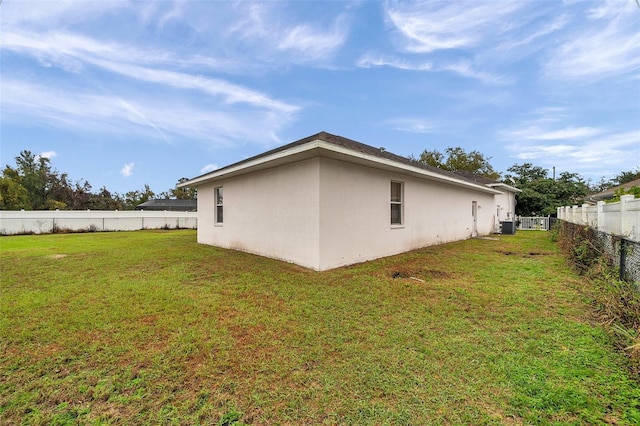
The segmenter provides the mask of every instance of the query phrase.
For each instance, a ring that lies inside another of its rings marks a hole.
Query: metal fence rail
[[[549,230],[550,226],[551,218],[547,216],[548,217],[526,217],[518,216],[517,219],[518,226],[517,230]]]
[[[590,243],[598,252],[607,258],[610,263],[619,269],[619,276],[620,278],[640,285],[640,242],[631,240],[627,238],[600,231],[593,228],[564,221],[561,221],[562,225],[562,231],[570,240],[575,241],[587,235]]]

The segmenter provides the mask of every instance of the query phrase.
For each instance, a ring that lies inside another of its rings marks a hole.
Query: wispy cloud
[[[314,60],[323,59],[329,57],[346,42],[348,34],[348,28],[345,16],[340,16],[335,21],[330,28],[326,30],[307,24],[300,24],[288,30],[281,38],[277,44],[277,49],[285,51],[291,51],[303,55],[310,60]]]
[[[298,107],[270,98],[264,94],[220,79],[208,78],[138,64],[160,65],[175,62],[171,57],[171,54],[160,51],[142,51],[115,43],[102,43],[94,39],[57,32],[52,32],[39,39],[34,33],[29,36],[11,33],[4,35],[3,48],[35,57],[41,61],[45,61],[71,72],[77,72],[89,64],[130,78],[172,87],[200,91],[211,96],[220,96],[228,103],[245,103],[286,113],[296,112]],[[134,59],[139,63],[128,63]]]
[[[522,3],[514,2],[394,2],[385,3],[386,16],[389,23],[397,30],[401,37],[402,47],[406,51],[416,53],[426,53],[441,50],[470,48],[482,44],[488,37],[505,30],[504,20],[522,7]]]
[[[410,71],[449,72],[456,74],[461,77],[478,80],[484,83],[492,85],[502,85],[512,83],[512,78],[476,69],[470,61],[462,60],[455,62],[449,62],[443,61],[436,64],[430,62],[397,57],[369,52],[360,57],[356,62],[356,66],[363,68],[387,67]]]
[[[502,132],[503,138],[514,140],[540,140],[545,141],[560,140],[582,139],[595,136],[604,132],[603,129],[585,126],[581,127],[567,127],[560,129],[549,130],[534,125],[520,129],[514,129]]]
[[[174,102],[169,109],[163,98],[151,94],[144,97],[126,98],[124,94],[99,94],[89,91],[77,91],[72,97],[64,90],[25,82],[3,79],[3,115],[6,120],[20,121],[35,115],[42,123],[61,128],[69,128],[92,132],[106,132],[122,134],[139,134],[155,138],[191,138],[205,142],[212,142],[225,145],[237,140],[264,142],[264,134],[276,133],[292,118],[286,114],[275,114],[271,111],[254,108],[238,110],[229,105],[216,107],[200,106],[196,103],[186,104]],[[251,122],[252,126],[247,126],[246,122]]]
[[[596,80],[606,77],[623,75],[640,71],[640,33],[638,23],[638,8],[634,1],[604,1],[585,11],[584,21],[586,25],[581,26],[573,30],[570,37],[564,38],[543,67],[547,76],[560,78]]]
[[[398,118],[389,120],[388,123],[391,127],[397,130],[410,133],[415,133],[422,134],[431,133],[436,129],[434,123],[430,121],[425,119],[412,117],[406,118]]]
[[[637,153],[637,145],[640,140],[640,131],[606,134],[596,138],[589,139],[579,143],[539,144],[515,143],[509,147],[516,152],[515,157],[522,160],[537,160],[547,164],[562,164],[566,167],[585,166],[594,166],[601,167],[614,165],[622,163],[626,160],[625,156],[635,148]]]
[[[133,162],[129,163],[128,163],[123,166],[120,172],[121,173],[123,177],[129,177],[133,175],[133,170],[135,166],[135,163]]]
[[[220,167],[216,164],[215,164],[211,163],[213,164],[208,164],[204,166],[200,169],[200,173],[207,173],[217,169]]]
[[[51,159],[57,156],[57,153],[54,151],[46,151],[37,155],[37,158],[44,158]]]

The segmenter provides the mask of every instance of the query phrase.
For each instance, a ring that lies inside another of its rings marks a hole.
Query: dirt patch
[[[68,256],[67,254],[55,254],[47,256],[52,259],[60,259],[64,258]]]

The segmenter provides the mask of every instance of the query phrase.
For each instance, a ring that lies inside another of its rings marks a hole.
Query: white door
[[[477,223],[478,205],[477,201],[472,201],[472,215],[473,219],[472,230],[472,237],[476,237],[477,235]]]

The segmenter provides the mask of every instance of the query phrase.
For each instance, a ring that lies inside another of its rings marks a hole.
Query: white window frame
[[[392,228],[396,228],[403,227],[405,222],[404,213],[404,182],[400,181],[396,181],[392,180],[390,186],[390,224]],[[400,197],[399,201],[393,199],[392,195],[393,191],[393,185],[395,184],[400,185]],[[399,222],[393,222],[393,216],[391,212],[394,205],[399,205]]]
[[[224,210],[223,191],[223,187],[222,186],[214,188],[214,198],[215,196],[214,203],[215,204],[214,211],[214,221],[215,225],[220,226],[223,224],[224,218]]]

